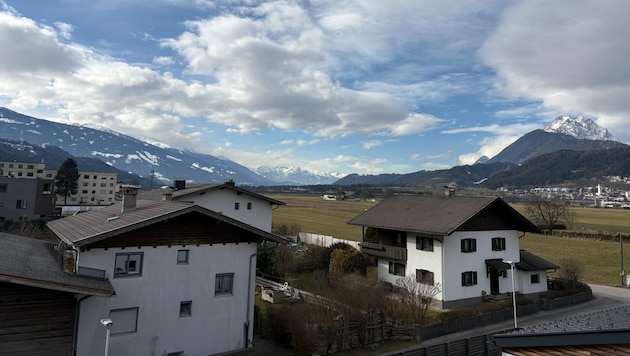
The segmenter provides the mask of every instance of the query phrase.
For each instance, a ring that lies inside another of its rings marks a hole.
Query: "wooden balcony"
[[[373,256],[377,257],[381,257],[395,260],[406,261],[407,259],[407,249],[402,247],[381,244],[377,243],[363,242],[360,243],[361,249],[364,254]]]

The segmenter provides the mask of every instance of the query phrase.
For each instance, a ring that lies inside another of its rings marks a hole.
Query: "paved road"
[[[561,320],[577,315],[606,309],[613,308],[618,306],[630,304],[630,289],[621,288],[597,285],[590,285],[594,298],[590,301],[576,305],[547,311],[539,311],[531,315],[517,318],[518,327],[524,327],[537,325],[545,322]],[[514,320],[509,320],[503,322],[472,329],[435,338],[420,343],[421,346],[429,346],[463,339],[476,336],[497,333],[503,331],[512,329],[514,326]]]

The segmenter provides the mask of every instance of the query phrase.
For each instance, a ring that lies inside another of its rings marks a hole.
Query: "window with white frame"
[[[180,265],[188,264],[189,262],[189,251],[188,249],[184,249],[182,250],[178,250],[177,255],[177,264]]]
[[[405,265],[401,263],[395,262],[391,262],[390,260],[389,265],[389,274],[405,277]]]
[[[139,307],[133,307],[135,308],[114,309],[110,311],[109,317],[112,321],[111,328],[111,335],[133,333],[137,332],[138,317]]]
[[[217,274],[215,278],[215,295],[233,295],[233,287],[234,273],[223,273],[221,274]]]
[[[468,272],[463,272],[461,275],[462,282],[462,286],[470,286],[477,285],[477,272],[475,271],[466,271]]]
[[[476,239],[472,238],[466,238],[461,240],[461,252],[464,253],[468,253],[475,252],[476,250]]]
[[[143,252],[132,252],[130,253],[117,253],[115,259],[114,278],[122,277],[141,276],[142,272]]]
[[[494,237],[496,238],[492,238],[492,250],[495,251],[502,251],[506,250],[506,239],[503,237]]]

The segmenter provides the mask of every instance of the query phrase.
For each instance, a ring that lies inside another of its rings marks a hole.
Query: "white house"
[[[229,181],[223,184],[213,184],[193,185],[187,188],[185,180],[177,180],[173,188],[167,187],[146,192],[140,194],[141,199],[146,199],[182,201],[192,202],[207,209],[223,214],[227,216],[258,228],[265,231],[270,232],[272,225],[272,212],[274,208],[283,205],[285,203],[239,187],[236,187],[234,181]]]
[[[557,266],[519,248],[519,239],[526,232],[540,232],[538,228],[500,198],[491,197],[407,195],[389,198],[353,219],[348,223],[375,229],[377,240],[361,242],[362,253],[378,257],[378,279],[395,284],[400,277],[415,275],[418,282],[435,285],[439,283],[442,291],[436,298],[444,309],[480,302],[483,290],[490,295],[511,292],[511,265],[503,261],[515,262],[515,289],[526,295],[533,295],[547,290],[547,270],[557,268]]]
[[[106,340],[106,329],[98,321],[107,317],[113,321],[109,343],[110,355],[210,355],[252,347],[255,275],[257,244],[263,240],[286,244],[284,239],[255,227],[189,202],[146,200],[137,199],[137,187],[125,187],[122,205],[114,205],[49,222],[48,226],[64,243],[64,265],[76,273],[109,280],[115,292],[115,296],[108,298],[82,296],[79,300],[77,323],[76,346],[77,355],[102,355]]]

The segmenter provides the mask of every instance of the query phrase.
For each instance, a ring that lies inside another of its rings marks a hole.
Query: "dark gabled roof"
[[[79,247],[151,225],[161,221],[193,212],[198,212],[215,219],[222,221],[258,235],[262,239],[283,243],[287,243],[286,239],[256,228],[252,226],[194,204],[185,202],[146,200],[137,199],[136,209],[121,214],[121,204],[112,205],[76,215],[52,221],[46,224],[65,243]]]
[[[187,197],[196,194],[198,194],[213,190],[229,189],[242,194],[246,194],[259,199],[268,201],[272,205],[285,205],[285,203],[245,189],[237,187],[230,183],[226,183],[222,184],[211,184],[191,185],[183,189],[176,190],[176,189],[170,187],[166,187],[144,192],[139,195],[139,199],[162,200],[165,190],[172,191],[172,199],[177,200],[183,200]]]
[[[544,259],[524,250],[520,250],[520,262],[515,263],[515,267],[520,270],[529,271],[536,271],[554,269],[558,269],[558,266]],[[501,259],[486,259],[485,263],[489,270],[494,270],[501,271],[510,270],[511,266],[510,264],[505,262]]]
[[[516,268],[521,270],[530,271],[542,270],[557,269],[560,267],[542,258],[524,250],[520,250],[520,262],[516,263]]]
[[[412,195],[393,196],[385,200],[349,221],[349,224],[376,228],[405,231],[444,236],[450,235],[465,223],[478,214],[491,208],[498,209],[512,217],[513,223],[513,229],[526,232],[540,232],[540,229],[528,220],[500,198],[496,197],[452,196],[448,197],[438,196]]]
[[[69,292],[108,297],[114,295],[114,289],[108,280],[63,272],[61,261],[61,255],[55,249],[55,244],[51,242],[13,235],[0,233],[0,281],[17,284]]]
[[[493,335],[494,341],[497,346],[504,348],[511,348],[557,346],[580,345],[615,344],[630,344],[630,304],[618,307],[573,316],[566,319],[555,321]]]

